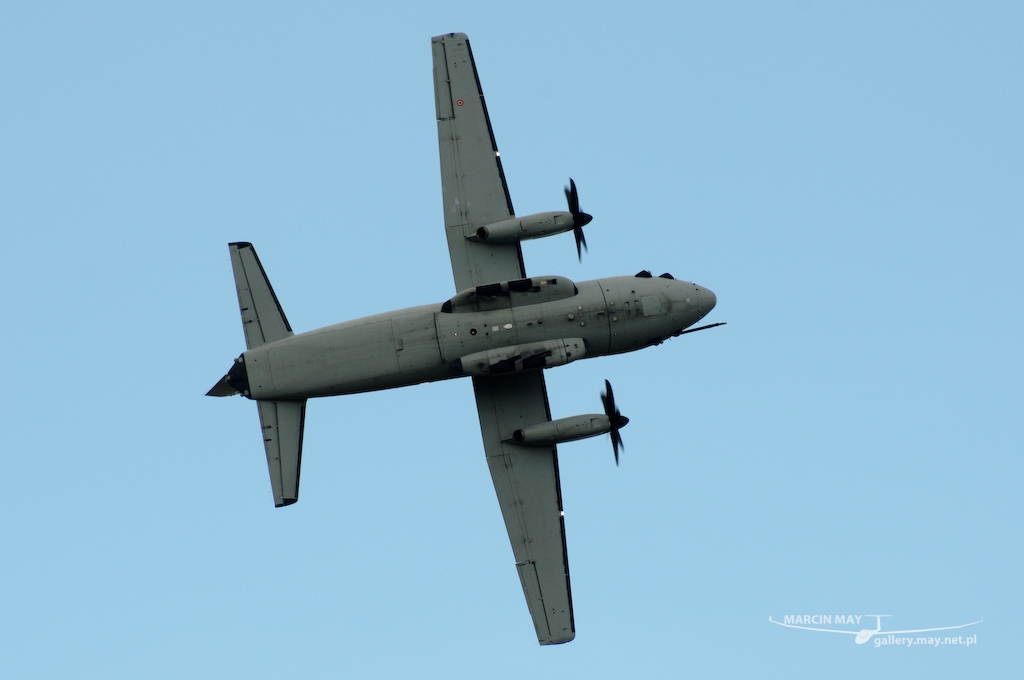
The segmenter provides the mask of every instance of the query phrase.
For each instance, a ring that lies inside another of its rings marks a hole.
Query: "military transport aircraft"
[[[605,413],[551,420],[543,369],[586,358],[639,350],[685,332],[715,307],[716,295],[701,286],[650,272],[576,283],[562,276],[527,276],[519,242],[573,230],[579,255],[585,243],[582,229],[592,218],[581,211],[574,181],[566,190],[570,210],[517,217],[514,213],[467,35],[455,33],[432,38],[435,94],[446,233],[457,294],[446,302],[392,311],[295,335],[250,242],[230,243],[229,248],[247,347],[228,372],[208,393],[211,397],[241,394],[257,403],[276,507],[298,501],[305,403],[308,398],[359,393],[466,376],[472,376],[486,456],[527,602],[540,644],[565,643],[575,638],[556,444],[610,432],[617,462],[620,429],[628,421],[616,409],[611,385],[606,382]]]

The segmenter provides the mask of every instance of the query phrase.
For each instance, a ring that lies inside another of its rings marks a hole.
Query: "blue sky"
[[[14,3],[0,7],[0,249],[6,509],[0,516],[0,675],[7,677],[680,677],[999,677],[1020,667],[1022,427],[1021,309],[1024,202],[1023,11],[1014,3],[717,3],[713,6],[649,3],[367,3],[356,9],[317,3]],[[546,373],[554,417],[597,411],[606,377],[630,423],[619,469],[606,437],[562,446],[560,461],[578,639],[557,648],[537,647],[484,459],[470,383],[457,381],[313,402],[308,408],[301,503],[274,510],[253,404],[203,396],[244,347],[225,244],[252,241],[297,332],[390,309],[446,300],[454,292],[443,232],[428,39],[449,30],[469,33],[517,213],[562,209],[562,186],[573,176],[587,213],[589,253],[579,265],[570,235],[526,244],[527,272],[584,280],[648,269],[699,282],[720,300],[709,320],[730,324],[629,355],[578,362]],[[889,630],[954,625],[983,618],[974,647],[886,648],[770,625],[768,615],[878,613]]]

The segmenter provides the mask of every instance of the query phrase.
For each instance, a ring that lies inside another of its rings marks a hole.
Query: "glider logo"
[[[906,646],[917,645],[935,646],[944,645],[962,645],[969,646],[977,644],[977,635],[965,637],[940,636],[896,637],[902,634],[932,632],[965,628],[983,622],[982,620],[960,625],[908,630],[882,630],[881,618],[892,615],[786,615],[781,622],[769,617],[769,621],[783,627],[821,632],[847,634],[855,635],[854,643],[861,645],[875,637],[875,647],[893,644]],[[843,625],[859,625],[862,618],[876,618],[875,629],[846,630],[825,628],[817,626],[832,624]],[[809,626],[800,624],[813,624]]]

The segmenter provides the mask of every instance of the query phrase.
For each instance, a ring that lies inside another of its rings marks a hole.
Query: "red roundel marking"
[[[460,107],[464,105],[464,101],[462,99],[458,99],[456,103]]]

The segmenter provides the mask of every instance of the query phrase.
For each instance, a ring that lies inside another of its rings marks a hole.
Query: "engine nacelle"
[[[568,338],[499,348],[471,354],[457,360],[452,364],[467,375],[486,376],[525,370],[540,369],[567,364],[585,355],[586,347],[583,338]]]
[[[511,441],[516,444],[526,446],[546,446],[595,436],[611,432],[611,425],[609,417],[603,414],[586,414],[547,422],[517,430],[513,434]]]
[[[528,215],[520,218],[516,217],[483,226],[477,229],[475,235],[467,237],[471,240],[499,244],[515,243],[520,241],[539,238],[570,231],[575,227],[572,213],[564,211],[556,211]]]

